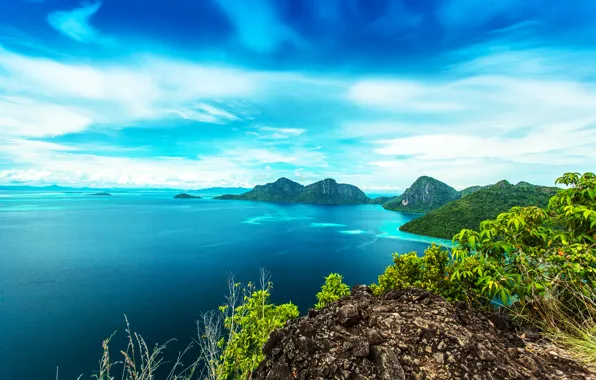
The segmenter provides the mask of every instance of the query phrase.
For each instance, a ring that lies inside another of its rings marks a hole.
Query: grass
[[[536,304],[539,312],[539,318],[532,320],[527,320],[519,310],[512,310],[513,317],[537,328],[544,334],[544,336],[576,360],[589,367],[592,371],[596,371],[596,290],[592,289],[586,294],[586,287],[583,292],[569,285],[563,290],[569,294],[573,294],[573,298],[579,305],[571,305],[561,302],[561,297],[546,297],[543,301]],[[577,312],[583,310],[582,314]]]
[[[111,356],[110,343],[116,332],[102,342],[103,353],[99,362],[99,370],[91,377],[97,380],[154,380],[158,379],[171,380],[188,380],[198,378],[203,378],[201,369],[206,369],[200,365],[204,356],[200,355],[197,359],[192,360],[189,365],[184,365],[182,361],[196,344],[191,343],[181,352],[179,352],[173,364],[164,361],[164,354],[168,344],[175,340],[169,341],[161,345],[155,345],[151,349],[141,335],[131,330],[129,321],[125,315],[127,337],[128,341],[126,351],[120,351],[121,359],[115,362]],[[164,379],[163,374],[158,375],[158,370],[166,365],[170,365],[170,370]],[[82,379],[82,374],[77,380]]]
[[[563,348],[574,358],[590,367],[591,369],[596,370],[596,291],[592,290],[591,294],[577,294],[576,298],[581,300],[585,313],[581,318],[577,318],[576,312],[567,305],[557,302],[550,303],[541,326],[546,336],[559,346]]]

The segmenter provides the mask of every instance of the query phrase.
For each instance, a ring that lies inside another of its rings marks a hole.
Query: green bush
[[[336,273],[332,273],[325,277],[325,282],[320,291],[316,296],[318,301],[314,308],[320,309],[329,304],[341,298],[342,297],[350,294],[350,289],[347,285],[343,283],[343,277]]]
[[[272,304],[269,300],[273,284],[268,278],[268,274],[262,271],[261,276],[260,287],[249,282],[242,290],[242,299],[238,307],[235,302],[237,291],[242,286],[238,283],[233,283],[227,305],[221,306],[220,310],[225,316],[223,325],[226,333],[226,338],[221,338],[218,345],[222,350],[216,366],[217,379],[249,379],[252,373],[264,358],[262,348],[272,331],[285,325],[286,321],[299,317],[298,307],[290,303],[279,305]]]
[[[393,257],[394,264],[386,268],[385,272],[378,277],[378,284],[372,284],[371,288],[374,294],[379,295],[391,289],[407,287],[417,287],[429,290],[439,294],[444,294],[447,287],[446,272],[449,256],[447,251],[434,244],[426,250],[424,255],[419,257],[416,252],[410,252],[404,255],[394,254]]]

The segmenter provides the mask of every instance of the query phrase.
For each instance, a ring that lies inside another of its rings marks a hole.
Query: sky
[[[563,172],[596,171],[596,1],[508,0],[119,0],[87,1],[57,0],[0,0],[0,185],[14,184],[114,187],[172,187],[251,186],[284,177],[306,184],[329,177],[370,191],[406,189],[420,175],[430,175],[459,189],[469,186],[491,184],[503,179],[549,185]]]

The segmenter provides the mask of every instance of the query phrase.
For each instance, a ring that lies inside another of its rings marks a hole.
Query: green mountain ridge
[[[347,184],[341,184],[330,178],[305,186],[283,177],[274,182],[263,185],[258,185],[248,192],[238,195],[228,194],[213,198],[215,199],[226,200],[242,200],[297,203],[318,204],[332,205],[339,204],[368,204],[373,202],[362,190],[355,186]]]
[[[460,191],[459,190],[460,197],[464,197],[465,196],[473,193],[483,189],[484,188],[488,187],[486,186],[471,186],[469,187],[464,189]]]
[[[538,186],[523,182],[513,185],[504,180],[493,185],[487,186],[464,195],[459,199],[450,202],[435,210],[429,212],[425,215],[409,222],[400,227],[401,231],[428,236],[450,239],[463,229],[478,229],[482,221],[496,218],[499,214],[507,211],[516,206],[531,206],[546,207],[551,197],[560,189],[555,187]]]
[[[438,208],[460,197],[459,192],[450,186],[434,178],[426,176],[421,176],[401,195],[394,198],[383,204],[383,208],[394,211],[417,213],[425,213]]]

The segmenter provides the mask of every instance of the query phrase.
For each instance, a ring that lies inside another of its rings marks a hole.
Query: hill
[[[532,206],[546,207],[550,198],[560,189],[556,188],[532,185],[524,182],[517,185],[513,185],[506,181],[501,181],[496,184],[484,188],[445,205],[417,219],[411,221],[400,227],[400,230],[416,234],[450,239],[463,229],[478,229],[482,221],[496,218],[501,213],[507,211],[515,206]]]
[[[444,183],[431,177],[423,176],[417,179],[403,194],[396,197],[383,204],[383,208],[394,211],[420,213],[425,213],[438,208],[460,197],[459,191]]]
[[[173,197],[176,199],[201,199],[201,197],[200,196],[196,196],[185,193],[180,193]]]
[[[217,197],[214,199],[229,200],[245,200],[275,202],[305,203],[312,204],[363,204],[372,203],[362,190],[355,186],[347,184],[340,184],[332,179],[327,179],[305,186],[285,178],[280,178],[274,182],[263,185],[258,185],[248,192],[238,195],[228,194]]]

